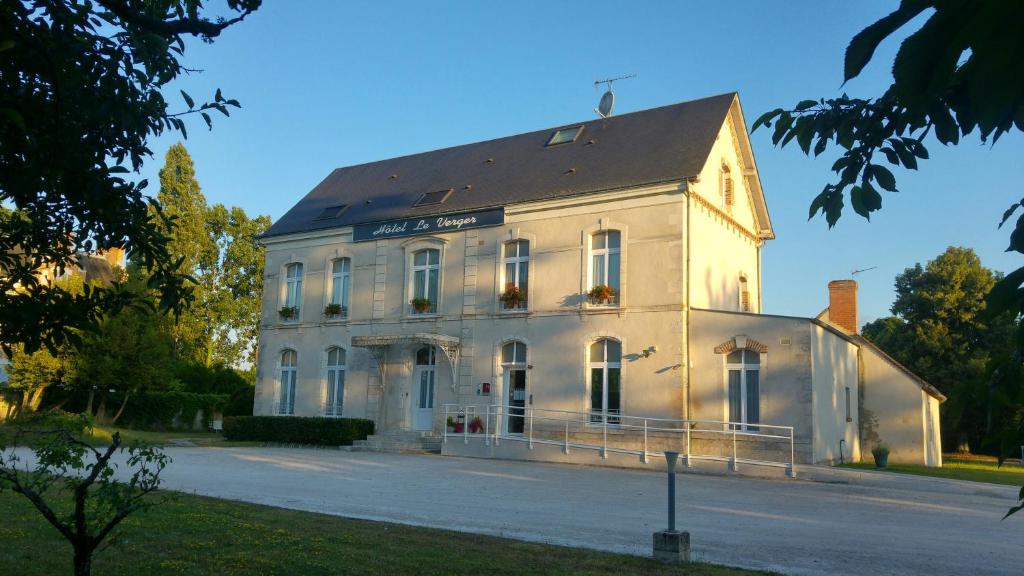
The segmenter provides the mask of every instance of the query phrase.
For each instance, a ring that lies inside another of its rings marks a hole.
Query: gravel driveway
[[[651,533],[665,526],[665,475],[643,471],[551,464],[294,448],[167,448],[174,461],[164,474],[165,487],[192,493],[343,516],[403,523],[644,555],[650,554]],[[1014,487],[868,472],[819,470],[818,476],[832,481],[774,480],[687,474],[678,475],[679,528],[690,531],[696,557],[705,561],[798,574],[880,574],[971,575],[1024,573],[1024,515],[1000,521],[1018,490]]]

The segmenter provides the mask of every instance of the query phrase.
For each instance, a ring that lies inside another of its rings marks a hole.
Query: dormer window
[[[440,204],[446,201],[454,189],[449,189],[431,192],[422,194],[418,200],[412,205],[415,207]]]
[[[583,125],[556,130],[548,141],[547,146],[551,146],[573,142],[577,139],[582,131]]]
[[[314,220],[326,220],[338,218],[346,209],[348,205],[337,205],[324,208],[321,212]]]

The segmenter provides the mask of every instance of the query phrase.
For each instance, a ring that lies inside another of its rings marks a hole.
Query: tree
[[[195,279],[192,305],[176,314],[174,329],[176,358],[185,361],[196,361],[210,366],[216,363],[235,365],[253,361],[261,303],[264,260],[264,251],[256,239],[269,228],[271,222],[268,216],[249,217],[242,208],[217,205],[209,207],[196,179],[194,163],[183,144],[177,143],[168,150],[164,168],[160,171],[161,188],[158,198],[166,214],[174,219],[176,226],[168,231],[170,253],[179,263],[179,271]]]
[[[1024,2],[960,0],[903,0],[897,9],[855,35],[846,49],[843,77],[845,82],[857,76],[871,60],[879,44],[918,17],[929,13],[922,25],[901,43],[892,66],[893,82],[881,96],[866,98],[842,97],[800,101],[791,109],[777,108],[757,118],[752,129],[774,126],[772,142],[782,147],[795,140],[805,154],[818,156],[834,143],[843,151],[832,167],[837,179],[824,187],[811,203],[809,217],[822,213],[831,228],[840,218],[848,191],[853,210],[864,217],[881,208],[882,197],[876,186],[886,191],[897,191],[895,175],[882,163],[917,170],[918,162],[929,157],[924,141],[934,139],[944,145],[955,145],[977,129],[981,141],[994,143],[1011,130],[1024,131],[1024,74],[1020,74],[1020,63],[1024,57]],[[991,421],[1003,423],[1003,447],[1024,444],[1024,417],[1018,410],[1024,403],[1024,323],[1018,323],[1012,356],[993,363]],[[988,314],[995,316],[1007,312],[1019,317],[1024,311],[1024,266],[1000,279],[988,294]],[[1024,215],[1018,216],[1007,250],[1024,253]],[[999,225],[1003,227],[1024,204],[1024,199],[1007,208]],[[1020,494],[1021,504],[1010,512],[1024,509],[1024,488]]]
[[[121,522],[130,515],[158,504],[162,500],[151,497],[160,485],[160,475],[170,459],[157,448],[138,445],[123,447],[119,432],[114,434],[110,445],[102,449],[95,448],[79,440],[66,427],[47,430],[22,430],[16,436],[11,447],[0,447],[0,492],[8,489],[27,498],[42,515],[72,546],[74,576],[89,576],[93,555]],[[131,476],[128,482],[118,482],[115,476],[115,465],[111,461],[115,455],[123,457]],[[31,436],[34,456],[31,462],[25,462],[15,449],[27,436]],[[53,500],[64,495],[71,495],[72,504],[70,512],[63,511],[66,506]]]
[[[106,419],[106,398],[111,390],[123,393],[121,405],[110,421],[116,423],[132,394],[145,390],[166,388],[171,380],[172,341],[164,319],[158,317],[151,307],[142,304],[122,310],[105,318],[97,331],[86,334],[76,352],[76,379],[80,386],[88,387],[89,393],[87,412],[91,412],[93,397],[96,392],[100,399],[97,416],[101,421]],[[131,270],[128,284],[141,293],[145,292],[145,278],[139,270]]]
[[[159,225],[163,217],[143,195],[147,182],[131,182],[126,175],[139,170],[150,153],[145,141],[170,129],[187,134],[183,116],[197,113],[211,126],[210,110],[226,114],[239,102],[224,98],[218,89],[212,100],[198,105],[182,91],[185,108],[174,113],[160,91],[187,70],[181,63],[188,35],[210,42],[258,8],[262,0],[225,0],[233,19],[204,17],[201,0],[99,0],[83,3],[66,0],[6,0],[0,13],[0,203],[12,209],[0,222],[0,343],[8,352],[13,343],[22,342],[29,353],[44,345],[51,350],[77,337],[79,329],[94,329],[102,316],[146,297],[118,286],[97,288],[75,295],[39,281],[33,272],[44,265],[73,266],[77,252],[123,246],[135,261],[150,270],[152,287],[163,310],[178,310],[188,298],[186,279],[168,255],[167,240]]]
[[[986,415],[989,378],[987,368],[992,359],[1003,357],[1010,352],[1009,339],[1015,325],[1012,315],[1006,314],[991,318],[986,313],[986,297],[999,276],[983,266],[974,251],[966,248],[952,247],[922,267],[919,263],[896,276],[896,299],[890,309],[895,316],[877,320],[864,326],[863,334],[892,356],[939,389],[950,400],[942,406],[943,430],[948,439],[980,449],[989,431]]]
[[[165,156],[165,164],[159,173],[160,187],[157,199],[163,212],[174,223],[163,228],[169,239],[168,252],[177,263],[177,272],[190,277],[194,280],[192,305],[176,312],[173,329],[175,358],[206,361],[211,347],[211,335],[209,325],[211,290],[210,281],[217,258],[217,246],[210,237],[207,230],[207,203],[195,175],[195,168],[191,157],[183,144],[179,142],[171,146]]]

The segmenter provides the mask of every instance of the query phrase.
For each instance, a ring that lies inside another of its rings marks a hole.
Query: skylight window
[[[337,218],[347,209],[347,205],[337,205],[324,208],[314,220],[325,220]]]
[[[575,127],[559,129],[554,132],[547,144],[547,146],[551,146],[565,143],[574,142],[579,136],[584,126],[575,126]]]
[[[453,189],[446,189],[443,190],[425,193],[412,205],[415,207],[440,204],[447,200],[449,196],[453,191]]]

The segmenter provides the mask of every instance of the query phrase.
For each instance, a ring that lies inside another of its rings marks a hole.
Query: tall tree
[[[987,420],[987,400],[990,377],[987,368],[992,359],[1003,357],[1011,351],[1009,340],[1015,325],[1011,314],[1003,314],[993,318],[986,314],[986,296],[1000,276],[985,267],[972,249],[951,247],[924,266],[918,264],[897,275],[895,283],[897,296],[890,310],[896,316],[880,319],[865,325],[862,333],[888,353],[942,391],[950,400],[942,406],[942,423],[947,445],[969,444],[974,449],[980,449],[990,430]]]
[[[115,247],[127,248],[135,261],[149,269],[160,307],[177,310],[188,297],[186,282],[169,256],[166,237],[159,228],[160,212],[151,210],[143,192],[147,182],[131,182],[126,174],[138,172],[151,153],[146,143],[149,136],[187,128],[181,116],[194,113],[210,124],[209,110],[226,114],[239,104],[216,92],[211,100],[199,105],[182,92],[183,108],[172,111],[161,90],[187,70],[181,63],[188,35],[210,42],[258,8],[262,0],[225,0],[233,18],[206,18],[201,0],[4,0],[0,12],[0,203],[13,209],[10,217],[0,219],[0,344],[6,349],[21,341],[29,353],[42,345],[54,349],[75,336],[77,329],[97,327],[103,314],[149,297],[117,286],[96,289],[77,295],[38,281],[33,272],[44,265],[73,266],[78,251]]]
[[[160,187],[157,199],[169,221],[163,231],[169,236],[168,251],[178,265],[177,271],[194,279],[192,305],[176,313],[173,331],[176,357],[183,360],[207,361],[212,345],[212,337],[209,320],[212,296],[212,283],[218,255],[218,247],[209,235],[207,227],[207,203],[196,177],[194,163],[185,146],[180,142],[171,146],[165,156],[165,164],[159,173]]]

